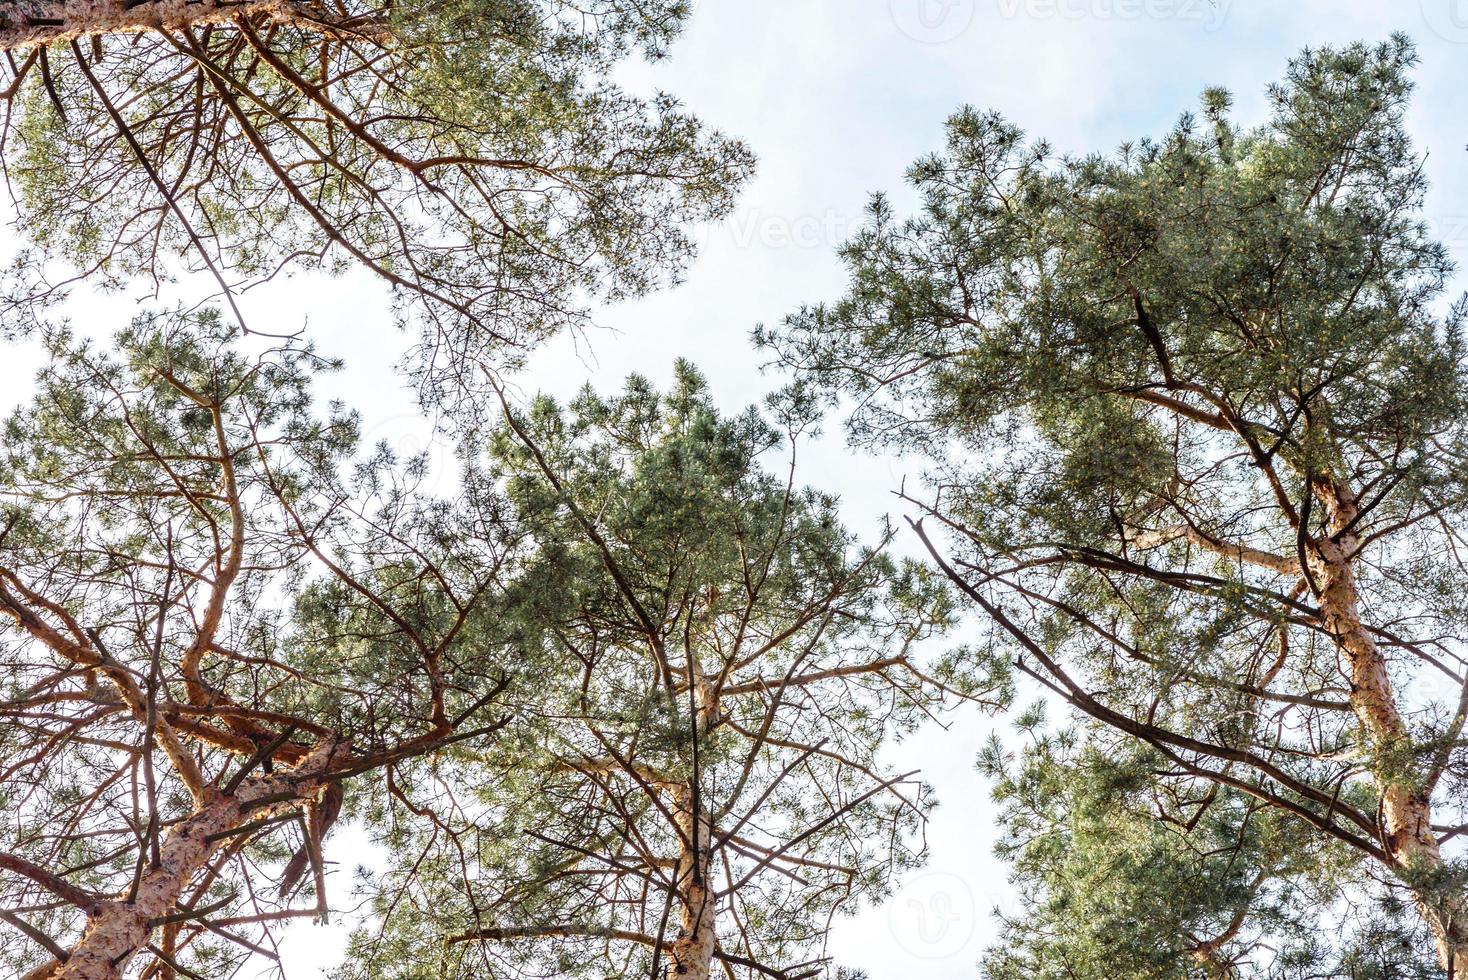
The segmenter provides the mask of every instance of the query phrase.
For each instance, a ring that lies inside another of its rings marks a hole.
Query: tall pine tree
[[[0,471],[0,805],[7,817],[0,839],[0,955],[12,974],[36,979],[227,975],[249,955],[271,956],[271,931],[292,919],[326,914],[326,834],[384,779],[408,778],[431,754],[466,740],[495,738],[509,720],[503,697],[516,671],[532,667],[508,646],[490,607],[521,534],[499,515],[490,488],[469,488],[455,507],[414,492],[414,470],[379,453],[355,464],[356,419],[343,411],[318,416],[311,405],[311,377],[327,366],[306,346],[246,351],[233,341],[236,329],[214,316],[142,318],[109,348],[55,332],[33,404],[6,421]]]
[[[525,711],[527,748],[511,770],[499,743],[442,761],[440,785],[457,787],[459,818],[432,834],[404,834],[393,842],[401,861],[371,884],[379,921],[358,935],[347,977],[771,977],[783,980],[835,975],[824,946],[832,917],[886,891],[892,879],[922,856],[921,828],[931,801],[917,774],[884,765],[880,749],[947,703],[987,691],[952,683],[952,660],[933,656],[924,641],[948,624],[954,606],[938,575],[857,544],[836,520],[833,498],[798,486],[793,469],[769,472],[809,420],[799,399],[783,401],[773,422],[752,411],[723,417],[712,407],[701,378],[685,363],[666,394],[635,377],[615,398],[586,392],[564,407],[543,398],[506,422],[493,449],[490,470],[535,538],[511,605],[520,641],[537,662],[560,665],[539,677]],[[405,790],[395,805],[407,812],[443,790],[427,783]],[[424,861],[453,869],[433,881],[414,880]],[[442,951],[433,963],[421,958],[425,947]]]
[[[858,438],[916,448],[932,463],[930,492],[913,500],[930,517],[918,530],[956,586],[990,617],[1020,669],[1094,721],[1151,748],[1161,799],[1255,799],[1352,854],[1354,877],[1364,892],[1405,891],[1429,932],[1441,968],[1468,976],[1468,887],[1457,846],[1464,819],[1468,661],[1464,661],[1465,389],[1461,304],[1446,311],[1439,300],[1452,265],[1423,222],[1423,166],[1404,127],[1414,50],[1400,35],[1381,45],[1304,51],[1270,92],[1270,121],[1251,130],[1231,122],[1229,95],[1215,89],[1166,136],[1083,157],[1058,157],[998,117],[965,109],[950,120],[948,147],[911,168],[922,210],[903,220],[878,196],[869,225],[844,248],[851,289],[837,304],[809,308],[762,336],[792,366],[861,401],[853,426]]]

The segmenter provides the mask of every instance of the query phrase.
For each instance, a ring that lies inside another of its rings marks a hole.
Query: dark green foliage
[[[1379,905],[1352,882],[1353,857],[1346,849],[1323,841],[1296,820],[1231,788],[1203,787],[1169,775],[1165,758],[1095,728],[1045,734],[1042,726],[1022,729],[1025,747],[1014,755],[996,741],[981,755],[980,768],[993,781],[1004,833],[997,852],[1013,864],[1022,910],[1005,918],[999,939],[983,963],[983,975],[994,980],[1189,980],[1230,976],[1272,978],[1436,977],[1429,939],[1408,908],[1391,898]]]
[[[723,417],[713,409],[699,374],[684,363],[666,394],[635,376],[615,398],[585,392],[565,407],[543,398],[494,437],[487,474],[503,484],[517,521],[532,530],[534,545],[519,563],[506,620],[517,648],[545,668],[522,693],[526,755],[512,768],[499,748],[442,759],[436,778],[454,789],[465,811],[442,835],[392,838],[405,863],[369,884],[382,927],[358,934],[346,976],[646,976],[657,955],[666,968],[686,884],[675,872],[687,845],[673,823],[679,792],[695,792],[714,834],[708,874],[723,895],[716,914],[717,957],[744,978],[750,960],[794,976],[825,973],[823,942],[830,916],[885,893],[893,877],[921,858],[920,824],[930,802],[922,783],[884,768],[877,753],[951,698],[975,694],[944,659],[932,664],[923,642],[952,619],[952,600],[930,572],[858,546],[836,519],[834,501],[765,468],[796,445],[809,419],[799,401],[772,405],[779,426],[754,410]],[[407,952],[427,943],[444,953],[431,967],[414,965]],[[453,873],[414,874],[422,859]],[[422,782],[400,800],[436,793]]]
[[[1381,45],[1304,51],[1270,93],[1270,121],[1250,130],[1231,121],[1229,95],[1213,90],[1163,138],[1121,145],[1114,153],[1060,159],[996,115],[965,109],[949,120],[947,147],[910,169],[923,206],[909,219],[875,196],[869,224],[842,249],[851,283],[839,302],[807,308],[757,337],[804,377],[855,400],[854,439],[918,451],[930,466],[929,495],[910,499],[935,529],[927,540],[953,580],[990,615],[1018,668],[1091,717],[1161,753],[1155,790],[1191,800],[1215,793],[1227,813],[1248,793],[1300,825],[1275,841],[1301,840],[1292,868],[1332,840],[1350,845],[1338,894],[1383,897],[1383,881],[1408,886],[1440,937],[1457,929],[1463,887],[1455,840],[1468,764],[1462,741],[1464,662],[1454,640],[1466,627],[1460,541],[1465,498],[1463,306],[1440,301],[1452,265],[1421,219],[1425,181],[1403,122],[1415,53],[1405,37]],[[1044,878],[1058,866],[1021,857],[1019,877],[1044,915],[1010,924],[1009,976],[1048,942],[1087,948],[1093,924],[1052,913],[1067,897]],[[1116,875],[1116,889],[1085,910],[1104,917],[1146,904],[1177,867],[1157,877]],[[1143,962],[1181,947],[1184,919],[1149,921],[1174,940],[1122,930],[1113,940]],[[1270,913],[1265,895],[1244,929],[1286,948],[1300,930]],[[1132,821],[1129,829],[1169,854],[1192,843]],[[1215,924],[1233,908],[1224,891],[1203,890]],[[1335,951],[1312,946],[1314,959],[1345,964],[1352,955],[1345,939]],[[1074,789],[1053,812],[1083,806],[1091,790]],[[1100,833],[1086,851],[1121,845]],[[1370,924],[1348,932],[1370,946]]]

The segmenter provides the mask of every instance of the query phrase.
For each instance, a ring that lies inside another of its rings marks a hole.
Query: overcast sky
[[[747,141],[760,157],[759,173],[730,220],[701,232],[702,254],[680,288],[599,313],[600,329],[578,344],[565,337],[535,356],[522,387],[565,396],[588,380],[606,390],[635,370],[663,382],[677,356],[701,366],[720,405],[732,410],[758,399],[781,379],[762,374],[748,335],[755,323],[775,321],[802,303],[834,298],[843,280],[832,249],[859,221],[868,192],[888,189],[902,205],[902,174],[912,159],[941,145],[943,120],[962,103],[996,109],[1061,152],[1108,150],[1124,140],[1160,134],[1212,84],[1233,90],[1240,120],[1262,121],[1265,87],[1301,47],[1407,33],[1417,41],[1422,61],[1409,129],[1429,156],[1429,219],[1461,264],[1468,260],[1468,112],[1468,0],[881,0],[698,0],[689,28],[666,62],[627,71],[629,85],[672,91],[708,123]],[[994,934],[991,909],[1014,907],[1003,869],[992,858],[991,804],[972,760],[992,721],[962,714],[947,732],[930,730],[896,749],[893,763],[921,767],[943,802],[929,828],[931,865],[885,905],[838,924],[830,952],[844,965],[865,969],[873,980],[971,980],[981,950]],[[347,358],[347,370],[320,387],[362,411],[368,435],[410,450],[432,437],[392,364],[406,343],[390,326],[385,291],[362,275],[340,280],[298,279],[251,293],[247,307],[252,324],[290,331],[304,322],[324,351]],[[883,513],[900,513],[890,493],[904,476],[919,477],[920,464],[860,457],[842,446],[838,425],[804,457],[803,480],[842,495],[849,526],[871,538]],[[341,930],[301,924],[283,947],[290,978],[313,978],[341,952]],[[0,352],[0,409],[25,401],[38,360],[32,349]],[[130,316],[133,301],[114,297],[77,302],[80,325],[109,331]],[[367,853],[366,843],[344,831],[333,850],[344,871]]]

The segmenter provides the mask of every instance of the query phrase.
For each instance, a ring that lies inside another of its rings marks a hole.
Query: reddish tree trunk
[[[1351,682],[1350,705],[1368,735],[1376,758],[1375,775],[1381,797],[1381,821],[1385,848],[1390,859],[1412,884],[1417,905],[1433,935],[1441,964],[1453,978],[1468,978],[1468,905],[1461,894],[1434,887],[1430,881],[1446,870],[1439,842],[1432,831],[1432,803],[1411,772],[1392,771],[1392,755],[1410,743],[1410,732],[1398,706],[1387,663],[1372,633],[1362,624],[1359,589],[1353,566],[1360,538],[1350,529],[1358,511],[1355,498],[1333,481],[1319,483],[1315,491],[1327,507],[1331,537],[1317,542],[1310,563],[1325,623],[1348,664]]]
[[[692,781],[672,788],[671,810],[680,839],[680,851],[675,870],[676,900],[679,906],[679,935],[671,947],[666,976],[672,980],[709,980],[717,940],[717,898],[710,877],[712,861],[712,823],[699,793],[697,755],[695,746]],[[721,716],[719,698],[714,688],[714,678],[701,671],[695,659],[690,660],[690,674],[693,679],[693,725],[696,739],[701,739],[717,725]]]
[[[335,28],[361,33],[376,33],[384,28],[381,19],[374,14],[344,17],[340,9],[296,0],[113,0],[0,0],[0,51],[103,35],[154,32],[225,23],[241,17],[262,18],[281,23],[292,23],[317,32],[329,33]]]
[[[32,980],[119,980],[130,958],[147,947],[158,919],[179,911],[179,904],[189,886],[215,856],[233,840],[228,832],[292,806],[320,791],[326,780],[313,777],[326,769],[340,743],[329,742],[315,749],[294,771],[248,779],[231,795],[214,790],[190,817],[172,827],[160,844],[158,865],[145,871],[132,901],[107,901],[89,917],[87,927],[64,961],[30,974]]]

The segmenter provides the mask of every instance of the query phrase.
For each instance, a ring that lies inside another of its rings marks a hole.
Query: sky
[[[665,62],[627,66],[623,79],[631,88],[670,90],[707,123],[745,140],[760,157],[759,171],[730,219],[698,231],[702,253],[679,287],[597,312],[599,328],[580,338],[559,337],[533,358],[520,386],[564,397],[588,382],[609,390],[632,370],[665,382],[677,356],[701,366],[719,405],[732,411],[758,399],[781,382],[748,341],[752,327],[840,293],[844,277],[833,248],[860,223],[867,194],[882,189],[904,206],[902,175],[913,159],[942,145],[944,119],[962,104],[995,109],[1063,154],[1110,150],[1125,140],[1164,133],[1208,86],[1222,85],[1236,94],[1236,118],[1248,124],[1263,121],[1265,87],[1302,47],[1409,33],[1422,58],[1409,128],[1426,156],[1431,189],[1426,218],[1460,263],[1468,266],[1468,113],[1468,0],[867,0],[697,0],[689,26]],[[932,726],[892,750],[893,766],[920,767],[942,802],[928,828],[930,863],[885,903],[837,923],[829,951],[841,964],[864,969],[872,980],[968,980],[996,930],[992,911],[1016,909],[1003,866],[992,857],[993,807],[973,762],[979,746],[998,722],[971,711],[954,714],[946,731]],[[386,291],[362,275],[296,278],[247,295],[246,312],[251,324],[284,331],[306,326],[323,351],[346,358],[346,369],[317,387],[362,411],[366,436],[409,451],[433,444],[433,428],[392,366],[408,341],[392,329]],[[870,540],[884,515],[903,513],[891,490],[922,473],[918,461],[861,456],[845,446],[837,424],[801,457],[802,480],[840,495],[847,524]],[[313,978],[340,955],[344,929],[301,924],[288,933],[282,949],[289,978]],[[0,351],[0,410],[25,401],[38,358],[31,347]],[[82,327],[119,326],[132,310],[131,299],[83,297],[73,307]],[[370,843],[345,830],[332,847],[346,869],[370,853]]]

